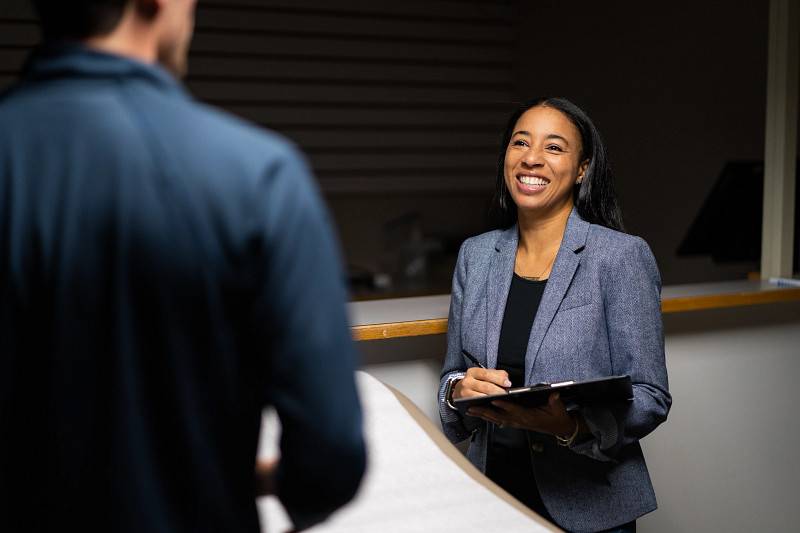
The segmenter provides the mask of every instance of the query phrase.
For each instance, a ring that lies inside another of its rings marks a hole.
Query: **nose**
[[[525,166],[533,168],[534,167],[541,166],[543,163],[541,150],[534,146],[530,146],[523,156],[521,161]]]

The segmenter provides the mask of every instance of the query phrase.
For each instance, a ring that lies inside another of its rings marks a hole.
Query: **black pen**
[[[479,367],[485,369],[487,368],[477,360],[477,359],[464,349],[461,350],[461,351],[463,355],[473,363]]]

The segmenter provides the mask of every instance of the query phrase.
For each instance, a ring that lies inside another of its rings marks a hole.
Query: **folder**
[[[532,386],[511,388],[505,393],[457,399],[453,400],[453,404],[462,414],[466,414],[467,409],[474,406],[491,406],[491,401],[500,400],[516,403],[528,407],[540,407],[547,404],[550,394],[556,392],[560,392],[560,397],[569,410],[588,405],[598,406],[603,405],[612,405],[633,401],[633,394],[630,375],[606,377],[582,381],[567,381],[556,383],[539,383]]]

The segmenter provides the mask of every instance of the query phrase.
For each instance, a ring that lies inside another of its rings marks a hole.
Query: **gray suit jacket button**
[[[544,447],[543,443],[536,441],[535,441],[531,443],[531,450],[536,453],[540,453],[544,451]]]

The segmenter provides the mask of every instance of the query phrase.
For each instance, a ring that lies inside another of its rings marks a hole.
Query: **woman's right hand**
[[[467,370],[464,378],[460,380],[454,385],[452,395],[453,399],[467,398],[495,394],[502,394],[506,392],[506,388],[511,387],[507,372],[503,370],[487,369],[476,367],[472,367]]]

